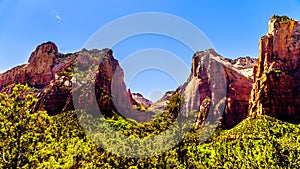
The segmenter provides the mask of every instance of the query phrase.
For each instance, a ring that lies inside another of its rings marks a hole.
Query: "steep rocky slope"
[[[211,49],[206,51],[198,52],[193,56],[191,74],[186,83],[176,90],[184,93],[184,99],[183,112],[187,114],[194,111],[198,112],[198,123],[200,124],[207,119],[210,111],[213,115],[213,119],[217,122],[220,121],[223,128],[231,128],[247,117],[247,112],[250,92],[252,83],[251,79],[251,73],[248,77],[244,76],[241,70],[246,69],[252,69],[251,67],[255,60],[248,57],[235,60],[225,59],[213,50]],[[218,109],[218,111],[212,110],[214,108]]]
[[[2,88],[10,84],[15,83],[27,83],[38,88],[41,88],[47,85],[49,85],[50,81],[54,78],[54,74],[58,72],[61,67],[55,67],[57,61],[58,63],[58,50],[56,46],[52,43],[47,43],[37,47],[36,49],[31,55],[27,64],[26,64],[16,67],[1,74],[0,75],[0,88]]]
[[[216,58],[219,62],[223,64],[227,67],[234,70],[240,74],[248,78],[253,79],[253,66],[256,64],[257,60],[256,58],[252,58],[248,56],[244,57],[240,57],[236,59],[231,59],[225,58],[221,56],[217,56],[217,58]]]
[[[270,20],[268,33],[260,39],[260,50],[258,63],[254,68],[254,82],[250,100],[249,112],[249,116],[253,117],[260,116],[265,114],[282,119],[293,120],[299,120],[300,106],[300,59],[299,61],[300,53],[300,22],[292,20],[285,16],[273,16]]]
[[[131,100],[132,105],[137,105],[142,107],[143,108],[147,109],[153,104],[152,101],[149,100],[145,98],[142,94],[138,93],[131,93],[130,88],[128,91],[130,98],[130,102]]]
[[[218,115],[223,119],[215,119],[221,121],[223,128],[231,128],[241,121],[246,118],[247,115],[248,103],[253,76],[253,65],[256,63],[257,59],[248,57],[242,57],[235,59],[230,59],[222,57],[215,50],[211,49],[209,50],[195,53],[192,60],[191,74],[186,83],[181,86],[175,91],[168,92],[158,101],[149,108],[154,111],[163,111],[169,99],[174,92],[181,92],[184,96],[184,104],[181,111],[184,113],[188,114],[194,111],[199,113],[198,116],[198,121],[199,125],[206,120],[211,107],[211,99],[222,100],[223,98],[212,98],[212,84],[214,80],[218,87],[213,88],[215,97],[218,92],[222,95],[224,95],[225,105],[222,112]]]

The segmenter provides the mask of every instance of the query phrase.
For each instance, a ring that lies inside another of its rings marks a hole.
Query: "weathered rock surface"
[[[41,45],[36,48],[36,49],[31,55],[27,64],[20,66],[14,68],[0,75],[0,88],[1,88],[10,84],[13,82],[18,83],[27,83],[32,86],[38,87],[42,87],[48,85],[53,78],[54,74],[52,70],[53,67],[57,61],[55,56],[58,52],[56,45],[53,43],[49,42]]]
[[[241,74],[248,78],[253,79],[253,66],[256,64],[257,60],[256,58],[252,58],[248,56],[244,57],[240,57],[236,59],[232,59],[226,58],[219,56],[221,57],[217,57],[217,59],[219,62],[223,64],[227,67],[234,70],[240,74]]]
[[[292,120],[293,121],[299,119],[300,107],[300,60],[299,62],[300,54],[300,22],[292,20],[285,16],[280,17],[278,16],[273,16],[270,20],[268,34],[264,36],[260,39],[260,50],[258,63],[254,68],[254,82],[250,100],[249,112],[249,116],[253,117],[260,116],[265,114],[282,119]]]
[[[194,112],[198,112],[198,123],[200,124],[207,119],[209,113],[215,114],[209,118],[214,118],[215,122],[220,121],[223,128],[231,128],[247,117],[248,105],[252,82],[250,78],[243,75],[240,70],[244,68],[251,69],[251,64],[256,60],[249,58],[241,58],[238,60],[225,59],[218,54],[213,50],[209,50],[195,53],[193,57],[191,74],[187,82],[177,90],[180,91],[184,94],[184,103],[183,112],[187,114]],[[245,63],[241,63],[241,61],[245,61]],[[207,100],[211,100],[210,104]],[[210,108],[206,107],[209,105]]]

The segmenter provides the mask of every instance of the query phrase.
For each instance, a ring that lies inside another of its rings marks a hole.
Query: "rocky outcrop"
[[[256,64],[257,60],[256,58],[252,58],[248,56],[244,57],[240,57],[236,59],[233,59],[225,58],[221,56],[217,56],[217,60],[224,65],[229,68],[234,70],[240,74],[248,78],[253,79],[253,66]]]
[[[300,60],[299,62],[300,54],[300,22],[292,20],[285,16],[273,16],[270,20],[268,34],[264,36],[260,39],[260,50],[258,62],[254,69],[254,82],[250,100],[249,112],[249,116],[254,117],[264,115],[268,115],[282,119],[291,120],[299,120],[300,104]]]
[[[206,120],[210,110],[212,114],[214,114],[216,122],[220,121],[223,128],[231,128],[247,117],[248,105],[252,82],[250,78],[244,76],[239,70],[246,68],[250,68],[251,64],[256,60],[249,58],[241,58],[235,61],[230,59],[226,59],[221,56],[211,49],[206,51],[198,52],[193,56],[191,74],[186,83],[177,90],[182,92],[185,98],[184,99],[183,112],[187,114],[193,112],[198,112],[198,123],[200,124]],[[218,109],[218,113],[214,110],[212,109]],[[237,69],[237,65],[241,66]],[[207,103],[209,99],[211,103]],[[240,63],[244,60],[245,63]]]
[[[257,60],[256,58],[252,58],[248,56],[244,57],[241,57],[230,61],[232,65],[232,66],[235,70],[239,72],[243,75],[248,78],[253,79],[253,66],[256,64]]]
[[[27,64],[20,66],[14,68],[0,75],[0,88],[1,88],[10,84],[13,82],[18,83],[27,83],[32,86],[39,88],[43,87],[49,84],[51,80],[52,80],[54,76],[54,72],[52,70],[57,61],[55,55],[57,55],[58,51],[57,46],[53,43],[49,42],[41,45],[37,47],[35,51],[32,53]]]
[[[148,109],[153,103],[149,100],[145,98],[142,94],[138,93],[131,93],[131,91],[129,88],[128,92],[130,97],[130,101],[132,105],[137,105],[143,108]]]

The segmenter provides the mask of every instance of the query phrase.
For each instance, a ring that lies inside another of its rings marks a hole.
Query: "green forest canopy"
[[[300,126],[295,124],[286,123],[267,116],[255,119],[247,119],[242,122],[231,130],[218,130],[204,143],[199,143],[199,137],[201,133],[201,129],[194,129],[186,135],[183,141],[174,148],[159,155],[147,158],[134,158],[124,157],[110,153],[106,151],[96,144],[86,135],[78,121],[77,115],[74,111],[64,112],[55,116],[48,116],[47,112],[41,111],[33,113],[32,109],[37,102],[31,89],[25,85],[15,85],[11,94],[0,93],[0,101],[0,168],[234,168],[297,168],[300,164],[300,138],[299,134],[300,130]],[[178,104],[171,101],[168,105],[167,111],[150,123],[140,123],[120,117],[115,120],[106,119],[108,123],[124,135],[132,135],[136,137],[147,137],[161,132],[167,129],[169,125],[173,123],[169,113],[174,113]],[[178,98],[173,98],[172,101],[178,101]]]

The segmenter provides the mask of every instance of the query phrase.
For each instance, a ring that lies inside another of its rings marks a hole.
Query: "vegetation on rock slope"
[[[20,85],[16,85],[10,95],[4,94],[0,94],[0,154],[1,152],[0,168],[111,168],[226,168],[297,168],[300,164],[300,125],[286,123],[267,116],[263,116],[256,119],[247,119],[242,122],[231,130],[216,131],[205,143],[198,142],[201,134],[201,129],[193,129],[184,139],[179,145],[162,154],[151,157],[138,159],[119,156],[106,151],[93,142],[85,133],[79,123],[75,112],[67,112],[54,116],[48,116],[46,112],[40,112],[32,113],[31,110],[36,101],[29,87]],[[173,122],[170,116],[178,111],[179,93],[173,97],[168,105],[167,111],[150,123],[140,123],[120,117],[116,120],[107,120],[108,123],[123,134],[135,137],[145,137],[157,134],[167,129]]]

